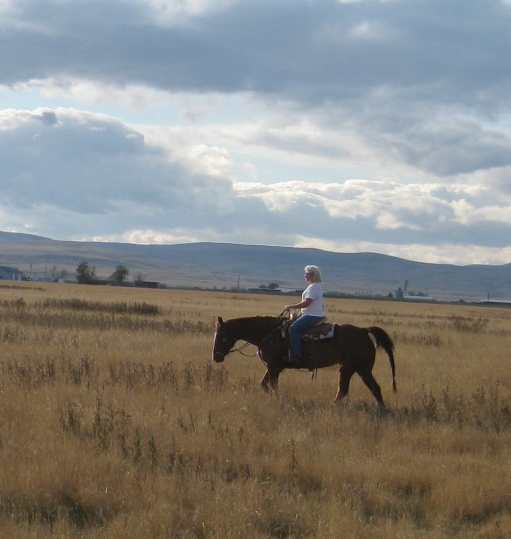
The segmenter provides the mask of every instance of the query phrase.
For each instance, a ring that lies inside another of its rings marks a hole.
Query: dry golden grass
[[[278,394],[263,394],[258,386],[265,369],[258,359],[233,353],[222,366],[210,362],[216,315],[226,318],[280,313],[286,301],[281,297],[242,294],[0,282],[0,538],[157,538],[251,538],[508,539],[511,526],[511,410],[509,364],[511,310],[463,305],[414,304],[363,300],[326,300],[330,320],[383,327],[395,339],[398,393],[392,395],[390,367],[385,355],[378,355],[375,371],[389,410],[380,414],[372,396],[358,379],[353,378],[349,401],[341,406],[331,405],[337,385],[337,369],[320,370],[314,381],[308,373],[283,372]]]

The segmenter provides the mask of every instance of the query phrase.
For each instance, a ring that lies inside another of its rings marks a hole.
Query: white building
[[[23,273],[16,268],[9,267],[5,266],[0,266],[0,279],[11,280],[16,280],[18,281],[23,279]]]

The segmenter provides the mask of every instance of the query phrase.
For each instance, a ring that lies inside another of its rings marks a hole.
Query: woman
[[[285,310],[297,309],[301,309],[301,313],[297,319],[292,323],[288,330],[289,334],[290,351],[289,358],[291,363],[296,366],[300,366],[301,362],[301,341],[302,335],[305,331],[313,326],[324,316],[323,299],[323,293],[321,283],[322,279],[320,269],[316,266],[312,265],[308,265],[304,267],[305,274],[305,278],[309,284],[302,294],[302,301],[298,303],[285,306]]]

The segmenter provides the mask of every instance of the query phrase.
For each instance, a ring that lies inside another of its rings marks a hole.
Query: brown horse
[[[348,395],[349,385],[353,374],[357,373],[371,392],[380,406],[385,407],[381,390],[372,373],[376,355],[376,349],[381,348],[387,353],[391,367],[393,391],[396,392],[395,373],[395,365],[393,352],[394,346],[390,337],[382,328],[374,326],[363,328],[347,324],[340,325],[334,324],[334,338],[319,340],[304,339],[302,354],[302,368],[310,371],[339,364],[339,384],[334,402],[338,402]],[[213,360],[218,363],[223,361],[228,354],[239,349],[232,349],[238,340],[243,340],[258,347],[259,356],[268,369],[260,382],[263,389],[277,389],[279,375],[285,368],[296,368],[286,362],[288,345],[287,340],[282,334],[281,328],[284,317],[257,316],[233,319],[225,321],[219,316],[214,340],[213,353]]]

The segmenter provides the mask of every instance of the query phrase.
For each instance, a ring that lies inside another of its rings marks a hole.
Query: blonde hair
[[[320,269],[316,266],[314,265],[306,265],[304,269],[305,273],[310,273],[313,275],[314,279],[317,283],[322,281],[322,277]]]

